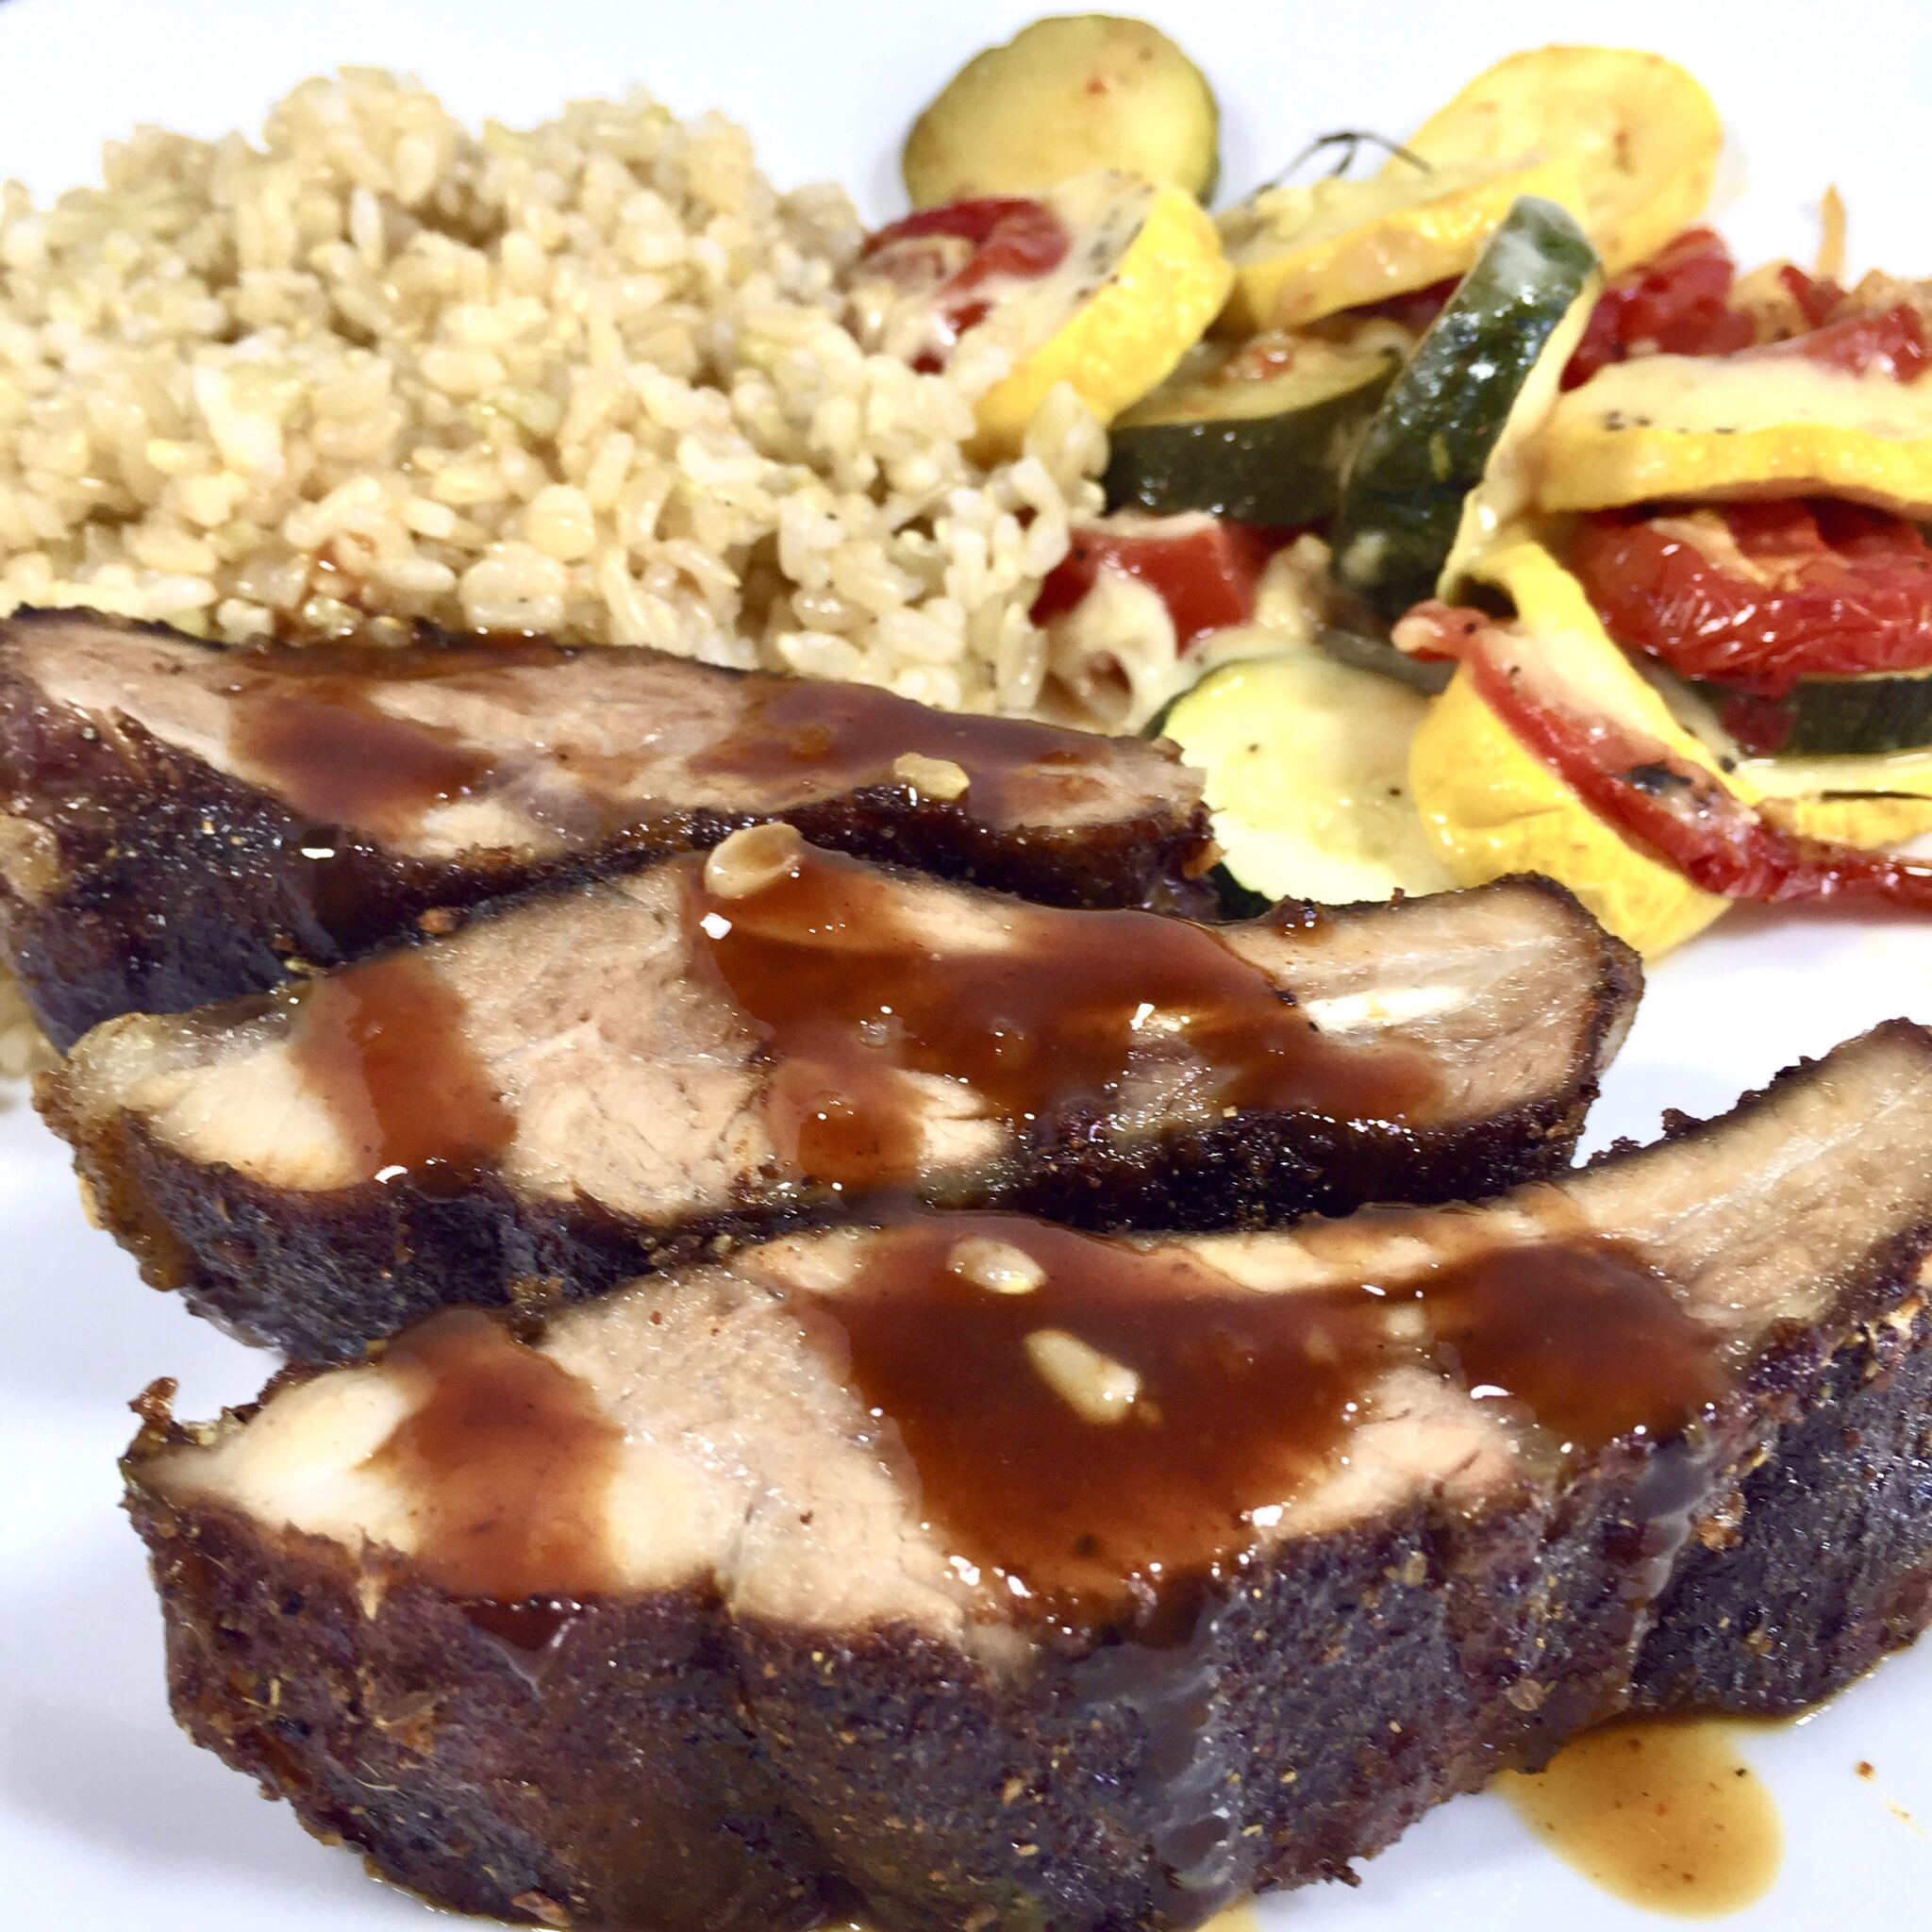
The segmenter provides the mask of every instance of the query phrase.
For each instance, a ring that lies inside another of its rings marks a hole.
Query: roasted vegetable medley
[[[1610,927],[1652,956],[1698,932],[1733,902],[1867,897],[1932,908],[1932,866],[1892,849],[1932,827],[1932,285],[1874,274],[1842,286],[1843,210],[1828,192],[1821,258],[1740,272],[1705,219],[1723,141],[1718,112],[1693,77],[1656,54],[1553,45],[1501,60],[1407,137],[1284,129],[1282,174],[1210,213],[1220,120],[1210,86],[1176,45],[1145,23],[1095,15],[1042,21],[973,59],[917,118],[903,157],[914,213],[872,236],[853,281],[863,329],[926,368],[986,358],[977,438],[986,457],[1021,453],[1036,410],[1064,385],[1108,431],[1106,518],[1081,529],[1033,608],[1069,709],[1170,735],[1208,772],[1228,894],[1365,899],[1537,870],[1568,884]]]

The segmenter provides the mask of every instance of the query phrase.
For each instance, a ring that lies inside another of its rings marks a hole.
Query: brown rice
[[[208,143],[149,127],[106,150],[104,182],[38,209],[18,183],[0,189],[0,611],[19,603],[88,603],[238,642],[270,634],[327,637],[420,616],[454,628],[657,645],[713,661],[865,679],[945,707],[1028,711],[1040,702],[1045,646],[1025,614],[1040,577],[1065,553],[1069,517],[1096,510],[1105,435],[1064,390],[1042,409],[1022,458],[986,474],[963,456],[974,388],[998,371],[929,375],[863,348],[842,323],[841,282],[862,233],[849,201],[830,187],[779,194],[758,171],[744,133],[715,115],[682,124],[644,93],[573,105],[540,128],[467,130],[421,85],[382,72],[353,70],[301,84],[270,113],[259,147],[236,135]]]

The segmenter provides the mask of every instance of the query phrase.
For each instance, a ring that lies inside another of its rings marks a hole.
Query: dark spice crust
[[[341,1360],[449,1303],[527,1306],[600,1294],[645,1271],[685,1263],[716,1245],[856,1216],[839,1196],[747,1198],[677,1227],[641,1227],[589,1204],[524,1199],[494,1172],[478,1174],[456,1196],[426,1191],[410,1179],[305,1194],[268,1187],[229,1168],[200,1163],[159,1141],[131,1114],[90,1113],[58,1068],[39,1080],[36,1100],[50,1124],[70,1141],[97,1221],[134,1253],[152,1286],[183,1293],[197,1310],[242,1336],[309,1361]],[[1254,1113],[1124,1148],[1097,1146],[1077,1132],[1032,1144],[941,1205],[1010,1208],[1088,1229],[1195,1231],[1283,1224],[1311,1213],[1342,1214],[1375,1200],[1423,1203],[1482,1198],[1566,1166],[1637,996],[1638,971],[1626,949],[1606,939],[1569,1058],[1537,1100],[1500,1115],[1414,1130],[1302,1115]]]
[[[454,1197],[425,1191],[408,1178],[303,1195],[272,1188],[225,1167],[200,1164],[158,1141],[131,1115],[91,1118],[70,1111],[57,1075],[42,1078],[39,1103],[51,1124],[71,1141],[96,1221],[134,1254],[151,1286],[182,1293],[195,1309],[242,1337],[309,1361],[344,1360],[437,1308],[454,1303],[536,1307],[559,1298],[592,1298],[645,1272],[684,1264],[725,1244],[863,1216],[835,1196],[756,1200],[670,1228],[625,1222],[591,1203],[522,1199],[495,1174],[479,1175]],[[1061,1141],[985,1178],[984,1186],[948,1195],[943,1206],[1010,1208],[1092,1230],[1197,1230],[1287,1223],[1309,1213],[1342,1214],[1372,1201],[1436,1202],[1487,1196],[1567,1163],[1595,1089],[1594,1074],[1577,1077],[1541,1104],[1464,1126],[1410,1134],[1371,1126],[1352,1135],[1323,1119],[1254,1115],[1111,1157]]]
[[[1637,1672],[1634,1701],[1647,1708],[1792,1715],[1833,1694],[1917,1637],[1932,1621],[1932,1349],[1925,1346],[1929,1319],[1921,1301],[1907,1321],[1877,1323],[1855,1335],[1812,1376],[1793,1376],[1782,1400],[1780,1451],[1742,1476],[1735,1493],[1677,1568]]]
[[[0,665],[0,807],[42,827],[58,841],[60,889],[37,904],[0,885],[0,946],[42,1029],[61,1051],[93,1024],[125,1011],[174,1012],[275,987],[294,970],[331,968],[385,943],[417,938],[424,914],[457,913],[484,903],[634,871],[676,852],[708,848],[758,815],[667,808],[624,827],[594,852],[540,860],[509,851],[478,850],[464,864],[403,858],[364,838],[300,821],[270,795],[127,723],[110,743]],[[1156,809],[1085,827],[1002,826],[979,820],[963,807],[877,785],[785,814],[810,841],[861,857],[971,882],[1054,906],[1207,908],[1209,895],[1195,880],[1210,846],[1207,808]],[[22,611],[8,621],[16,625],[72,614]],[[326,863],[301,857],[303,845],[333,849]],[[1135,744],[1136,754],[1174,758],[1172,748]],[[164,625],[135,625],[178,641]]]
[[[332,1543],[261,1530],[225,1507],[174,1507],[142,1479],[166,1424],[151,1422],[129,1464],[131,1512],[149,1547],[167,1619],[171,1695],[189,1734],[292,1804],[309,1830],[357,1845],[378,1872],[441,1904],[530,1923],[674,1932],[796,1927],[858,1909],[882,1929],[1181,1927],[1246,1890],[1343,1876],[1434,1805],[1513,1764],[1536,1765],[1575,1730],[1633,1704],[1759,1710],[1829,1693],[1919,1631],[1932,1610],[1932,1493],[1925,1442],[1932,1322],[1916,1295],[1897,1321],[1790,1341],[1695,1445],[1621,1446],[1560,1491],[1527,1488],[1476,1517],[1420,1511],[1278,1552],[1215,1591],[1168,1689],[1175,1724],[1150,1723],[1147,1687],[1177,1660],[1086,1640],[1008,1676],[930,1637],[898,1627],[847,1635],[745,1622],[694,1590],[580,1607],[543,1652],[517,1651],[391,1558],[362,1568]],[[373,1617],[358,1606],[371,1576],[385,1586]]]
[[[267,1539],[225,1509],[177,1511],[137,1487],[132,1506],[166,1604],[171,1694],[190,1735],[291,1802],[309,1830],[357,1845],[382,1874],[441,1904],[525,1921],[669,1932],[809,1924],[856,1904],[877,1927],[1181,1925],[1250,1889],[1344,1875],[1348,1859],[1380,1849],[1434,1802],[1480,1785],[1498,1762],[1538,1755],[1541,1721],[1495,1694],[1531,1654],[1530,1602],[1602,1600],[1613,1511],[1591,1514],[1545,1563],[1535,1515],[1488,1539],[1417,1521],[1317,1545],[1248,1578],[1191,1661],[1212,1709],[1197,1748],[1208,1796],[1179,1807],[1149,1761],[1167,1741],[1128,1703],[1087,1694],[1100,1662],[1048,1657],[1024,1682],[1008,1682],[946,1643],[901,1627],[849,1636],[734,1623],[695,1591],[587,1607],[541,1657],[511,1651],[450,1600],[399,1574],[373,1620],[363,1617],[343,1553],[309,1539]],[[1552,1658],[1600,1705],[1615,1699],[1625,1648],[1620,1637],[1574,1620],[1541,1633]],[[1201,1857],[1209,1882],[1191,1892],[1166,1868]]]

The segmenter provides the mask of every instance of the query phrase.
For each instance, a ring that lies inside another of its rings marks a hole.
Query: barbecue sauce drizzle
[[[912,754],[958,764],[969,780],[962,805],[975,820],[1001,825],[1022,821],[1029,791],[1050,784],[1053,801],[1062,806],[1096,796],[1106,788],[1102,772],[1113,755],[1109,740],[1083,732],[1024,720],[941,711],[873,688],[818,680],[773,678],[743,727],[691,761],[696,774],[733,777],[774,788],[794,788],[808,774],[825,794],[897,784],[892,768],[899,757]]]
[[[1633,1585],[1652,1591],[1689,1532],[1703,1455],[1681,1431],[1729,1387],[1714,1338],[1686,1313],[1668,1284],[1615,1242],[1586,1237],[1471,1249],[1414,1277],[1259,1293],[1232,1284],[1182,1246],[1110,1241],[1014,1216],[924,1214],[882,1233],[844,1291],[797,1303],[808,1333],[850,1383],[962,1582],[1009,1605],[1020,1624],[1074,1646],[1070,1685],[1083,1707],[1131,1718],[1145,1738],[1132,1777],[1158,1865],[1158,1902],[1181,1922],[1240,1897],[1256,1874],[1229,1780],[1243,1760],[1216,1722],[1258,1552],[1297,1499],[1343,1470],[1351,1435],[1374,1421],[1383,1378],[1401,1369],[1446,1381],[1539,1441],[1541,1458],[1562,1470],[1626,1433],[1658,1441],[1628,1503],[1640,1542]],[[1070,1334],[1140,1378],[1131,1405],[1113,1422],[1088,1421],[1042,1379],[1026,1341],[1044,1328]],[[958,1242],[973,1235],[1016,1246],[1039,1265],[1040,1285],[1025,1294],[991,1293],[957,1270]]]
[[[390,1344],[382,1358],[384,1370],[420,1401],[372,1460],[416,1499],[422,1537],[414,1558],[432,1581],[454,1596],[525,1610],[525,1618],[486,1620],[486,1628],[529,1650],[554,1628],[552,1606],[526,1600],[581,1596],[609,1590],[612,1580],[605,1503],[625,1440],[586,1383],[539,1351],[518,1342],[501,1322],[477,1309],[450,1309],[430,1318]]]
[[[314,982],[296,993],[290,1054],[308,1090],[320,1096],[353,1148],[359,1178],[387,1184],[404,1177],[432,1194],[457,1192],[479,1167],[499,1156],[514,1136],[516,1121],[465,1032],[465,1003],[428,956],[405,950],[362,962]]]
[[[1775,1882],[1782,1861],[1782,1827],[1774,1799],[1737,1748],[1734,1724],[1722,1718],[1641,1717],[1604,1725],[1571,1741],[1539,1774],[1505,1774],[1497,1788],[1530,1826],[1560,1857],[1609,1894],[1657,1913],[1699,1919],[1729,1916],[1758,1901]]]
[[[1349,1045],[1326,1040],[1280,990],[1208,927],[1141,911],[1068,911],[989,899],[960,909],[974,924],[963,941],[936,940],[920,926],[922,897],[900,881],[838,855],[805,846],[792,867],[760,891],[730,899],[712,892],[698,863],[686,862],[691,944],[761,1036],[774,1064],[767,1115],[781,1157],[819,1183],[857,1190],[910,1186],[931,1171],[924,1140],[934,1077],[958,1087],[959,1113],[998,1119],[1040,1141],[1089,1138],[1132,1096],[1122,1090],[1140,1065],[1175,1054],[1203,1080],[1213,1117],[1249,1108],[1299,1113],[1396,1130],[1420,1123],[1437,1097],[1436,1070],[1421,1049],[1402,1044]]]
[[[318,827],[343,827],[390,838],[403,836],[438,805],[493,788],[532,758],[521,753],[508,758],[464,743],[449,729],[394,715],[379,702],[387,688],[431,680],[472,680],[566,661],[569,651],[538,641],[387,647],[348,644],[265,648],[240,654],[222,692],[235,700],[234,754]],[[908,752],[957,763],[969,779],[962,808],[983,824],[1011,824],[1050,800],[1059,809],[1103,793],[1113,747],[1092,734],[1021,720],[941,712],[874,688],[758,675],[745,681],[754,697],[738,730],[689,760],[691,773],[768,786],[791,803],[876,787],[904,787],[892,765]],[[585,822],[606,836],[627,824],[626,793],[647,763],[640,757],[558,759],[559,767],[587,786],[606,810]]]
[[[903,1465],[961,1576],[1025,1606],[1024,1622],[1119,1625],[1148,1644],[1183,1640],[1193,1616],[1183,1581],[1241,1557],[1326,1474],[1351,1433],[1376,1421],[1377,1385],[1406,1370],[1465,1391],[1510,1427],[1533,1426],[1564,1464],[1633,1432],[1660,1441],[1680,1431],[1730,1387],[1716,1341],[1637,1255],[1606,1239],[1530,1240],[1451,1256],[1405,1277],[1272,1291],[1241,1288],[1186,1243],[1110,1240],[1011,1214],[911,1211],[869,1235],[857,1276],[835,1292],[793,1295],[811,1337],[879,1423],[881,1448]],[[391,1445],[422,1494],[455,1484],[495,1503],[476,1556],[436,1559],[463,1593],[503,1596],[591,1589],[581,1540],[553,1557],[537,1532],[572,1485],[558,1474],[587,1453],[604,1469],[594,1405],[584,1386],[481,1313],[460,1309],[433,1318],[390,1346],[384,1362],[408,1369],[430,1396]],[[1087,1420],[1036,1366],[1028,1338],[1060,1330],[1138,1376],[1138,1392],[1117,1421]],[[992,1292],[959,1271],[962,1241],[1015,1248],[1037,1264],[1041,1279],[1029,1292]],[[500,1445],[487,1420],[502,1415]]]
[[[1427,1374],[1541,1433],[1551,1464],[1566,1468],[1615,1438],[1649,1434],[1657,1443],[1625,1507],[1658,1551],[1687,1535],[1691,1449],[1680,1432],[1728,1389],[1717,1343],[1636,1255],[1596,1238],[1447,1250],[1433,1270],[1399,1278],[1266,1292],[1240,1288],[1182,1244],[1111,1241],[1014,1215],[912,1213],[872,1235],[857,1276],[837,1292],[792,1292],[806,1332],[873,1417],[878,1450],[899,1467],[960,1579],[1055,1646],[1069,1645],[1069,1688],[1081,1706],[1139,1728],[1131,1801],[1157,1855],[1158,1902],[1180,1922],[1238,1898],[1256,1873],[1228,1779],[1241,1752],[1221,1738],[1217,1716],[1254,1561],[1285,1509],[1338,1468],[1351,1433],[1375,1422],[1377,1389],[1392,1371]],[[419,1377],[427,1397],[379,1454],[428,1512],[423,1564],[505,1646],[512,1667],[533,1683],[588,1594],[608,1587],[604,1507],[621,1441],[587,1385],[473,1310],[439,1315],[389,1351],[390,1369]],[[1141,1378],[1131,1407],[1115,1422],[1086,1421],[1038,1370],[1026,1339],[1048,1327],[1071,1333]],[[995,1294],[958,1272],[959,1242],[969,1237],[1019,1248],[1041,1271],[1030,1292]]]
[[[1713,1336],[1683,1309],[1671,1287],[1630,1251],[1602,1239],[1540,1240],[1448,1255],[1414,1275],[1270,1292],[1240,1288],[1187,1245],[1105,1240],[1013,1215],[923,1213],[871,1236],[858,1278],[839,1292],[805,1302],[807,1322],[868,1409],[887,1420],[887,1448],[903,1460],[958,1569],[1028,1606],[1031,1618],[1074,1624],[1123,1619],[1141,1643],[1179,1641],[1194,1614],[1180,1580],[1238,1559],[1331,1469],[1351,1432],[1375,1420],[1376,1388],[1390,1373],[1409,1369],[1469,1391],[1507,1424],[1535,1425],[1558,1462],[1582,1457],[1633,1429],[1660,1438],[1679,1430],[1728,1388]],[[1034,1366],[1027,1339],[1045,1329],[1064,1331],[1139,1376],[1139,1393],[1118,1421],[1086,1421]],[[1006,1243],[1033,1258],[1042,1278],[1029,1293],[991,1293],[952,1265],[969,1236]]]
[[[294,810],[319,827],[346,827],[397,837],[440,804],[487,790],[498,775],[498,759],[443,728],[391,714],[378,701],[384,690],[418,682],[484,678],[509,670],[552,664],[562,659],[558,648],[533,643],[389,648],[345,645],[260,649],[238,658],[238,672],[223,689],[235,702],[233,750],[242,764],[263,774]]]

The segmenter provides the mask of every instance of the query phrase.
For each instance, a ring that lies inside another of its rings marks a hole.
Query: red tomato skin
[[[1607,512],[1584,519],[1574,536],[1570,562],[1610,634],[1625,647],[1652,656],[1684,676],[1721,683],[1750,698],[1781,699],[1805,676],[1838,677],[1932,668],[1932,548],[1914,524],[1843,502],[1794,500],[1706,508],[1699,515],[1720,517],[1744,560],[1743,570],[1702,548],[1682,524],[1652,513]],[[1739,720],[1756,741],[1775,727],[1747,711]]]
[[[1218,517],[1187,531],[1172,535],[1109,529],[1100,525],[1074,527],[1067,556],[1043,581],[1031,610],[1032,622],[1042,625],[1074,609],[1092,588],[1100,571],[1109,570],[1143,582],[1160,596],[1174,622],[1180,649],[1213,632],[1249,622],[1254,614],[1256,586],[1268,559],[1291,533],[1266,530]]]
[[[1751,318],[1728,305],[1736,270],[1726,246],[1711,229],[1694,228],[1677,237],[1651,260],[1613,279],[1597,302],[1561,381],[1564,389],[1575,388],[1605,366],[1645,353],[1723,355],[1745,348],[1756,339]]]
[[[1778,281],[1791,298],[1806,325],[1806,332],[1780,341],[1758,344],[1753,317],[1729,303],[1736,278],[1735,263],[1723,241],[1709,228],[1685,231],[1650,260],[1614,279],[1597,302],[1561,381],[1563,389],[1574,389],[1611,363],[1652,353],[1697,356],[1795,354],[1857,375],[1875,368],[1902,381],[1913,381],[1932,360],[1922,324],[1909,307],[1831,319],[1846,298],[1838,283],[1786,263],[1778,272]]]
[[[1915,382],[1932,361],[1923,324],[1913,308],[1900,305],[1878,312],[1849,315],[1781,342],[1767,344],[1753,352],[1759,356],[1796,355],[1820,365],[1856,375],[1877,371],[1902,383]]]
[[[860,251],[860,259],[874,262],[879,272],[910,287],[935,281],[932,299],[935,323],[945,350],[991,313],[991,301],[974,292],[996,276],[1034,279],[1057,268],[1071,248],[1071,234],[1051,208],[1026,197],[980,197],[917,212],[870,234]],[[967,242],[974,251],[948,275],[948,257],[932,244],[950,240]],[[937,346],[917,358],[913,365],[923,373],[935,373],[944,366],[944,356]]]
[[[860,258],[869,258],[902,242],[933,237],[959,238],[972,243],[975,252],[947,285],[953,288],[972,288],[996,275],[1035,276],[1048,273],[1063,259],[1072,242],[1068,230],[1054,212],[1037,200],[1022,197],[982,197],[915,213],[871,234],[862,247]]]
[[[1574,712],[1536,692],[1499,640],[1496,622],[1483,613],[1431,603],[1417,607],[1403,624],[1430,631],[1434,655],[1454,658],[1466,669],[1481,697],[1522,746],[1563,781],[1598,818],[1708,892],[1763,903],[1815,902],[1839,898],[1875,899],[1932,912],[1932,862],[1832,844],[1789,831],[1748,805],[1702,768],[1679,759],[1667,746],[1607,721]]]
[[[1824,325],[1845,292],[1836,281],[1828,277],[1815,276],[1793,264],[1787,263],[1778,270],[1777,281],[1795,303],[1808,328],[1814,329]]]

